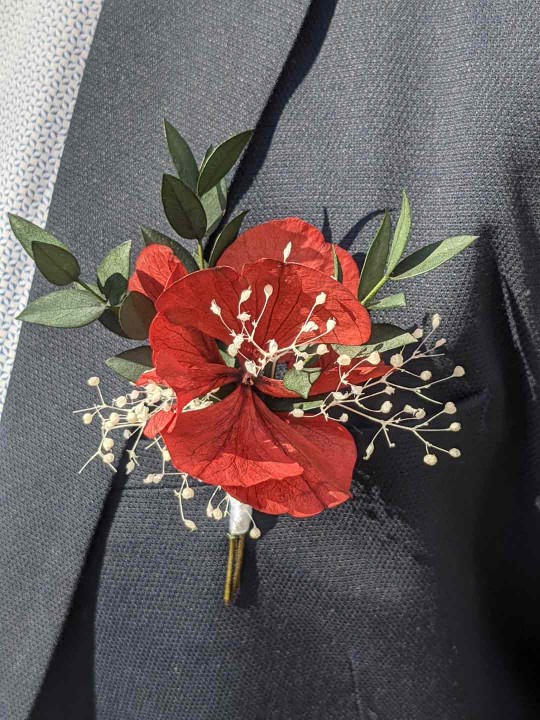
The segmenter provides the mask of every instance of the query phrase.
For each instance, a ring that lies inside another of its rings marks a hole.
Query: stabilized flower
[[[209,484],[220,485],[234,497],[265,512],[307,516],[347,500],[356,454],[355,442],[343,425],[320,418],[299,417],[271,412],[265,403],[265,395],[300,398],[271,376],[281,359],[293,357],[306,346],[314,346],[327,356],[327,344],[364,344],[370,336],[369,314],[346,288],[318,271],[305,266],[265,259],[243,266],[241,273],[227,266],[193,273],[172,284],[156,301],[158,313],[149,332],[157,378],[175,391],[178,411],[156,421],[174,465]],[[190,412],[189,403],[225,387],[230,392],[224,398],[197,412]],[[322,368],[321,378],[328,377],[324,384],[336,390],[340,380],[334,368]],[[225,363],[217,343],[237,350],[234,367]],[[384,370],[371,367],[372,376],[380,376]],[[356,381],[370,376],[362,369]],[[321,392],[322,381],[314,386],[314,392]]]

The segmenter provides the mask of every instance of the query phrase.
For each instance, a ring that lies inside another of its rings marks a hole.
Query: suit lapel
[[[162,138],[161,117],[167,116],[188,137],[200,156],[206,142],[220,141],[233,132],[257,125],[308,9],[308,0],[246,3],[236,0],[223,4],[208,0],[194,4],[153,1],[135,5],[127,0],[107,0],[101,16],[78,99],[57,182],[47,227],[75,250],[89,279],[107,248],[136,235],[139,222],[166,230],[159,200],[160,175],[169,165]],[[17,720],[27,718],[55,645],[111,483],[105,467],[94,464],[81,476],[78,469],[93,452],[96,438],[81,426],[72,411],[94,401],[85,381],[105,358],[120,351],[117,341],[96,324],[87,328],[65,332],[29,326],[23,328],[0,430],[0,454],[3,473],[0,500],[0,552],[2,572],[0,583],[0,715]],[[51,290],[39,277],[35,279],[33,297]],[[107,378],[108,390],[113,393],[118,388]]]

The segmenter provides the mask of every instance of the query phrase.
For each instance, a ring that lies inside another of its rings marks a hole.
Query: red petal
[[[178,405],[180,409],[193,399],[204,395],[212,390],[233,382],[238,382],[240,378],[240,370],[227,367],[222,360],[215,342],[197,331],[181,327],[170,322],[163,316],[158,314],[152,323],[150,330],[150,339],[157,376],[176,391]]]
[[[176,417],[176,413],[173,411],[158,411],[150,417],[144,428],[144,436],[152,439],[167,429],[171,429],[171,426]]]
[[[274,513],[286,512],[298,516],[312,515],[346,500],[349,496],[349,488],[356,456],[356,449],[353,439],[343,426],[320,418],[296,418],[274,415],[247,386],[241,386],[224,400],[204,410],[178,414],[174,429],[164,433],[163,437],[175,467],[213,485],[223,485],[235,496],[262,511]]]
[[[300,342],[305,344],[324,333],[318,342],[353,345],[365,343],[369,338],[371,330],[370,318],[366,310],[344,286],[331,278],[303,265],[288,262],[284,263],[271,260],[261,260],[253,264],[244,266],[242,274],[254,291],[245,308],[255,317],[259,317],[265,304],[264,287],[270,285],[273,290],[257,328],[255,339],[263,348],[270,339],[275,339],[280,348],[288,347],[295,339],[313,307],[310,319],[316,323],[319,330],[301,334]],[[315,298],[322,292],[327,296],[324,304],[314,307]],[[326,322],[331,318],[336,319],[336,327],[326,334]]]
[[[220,259],[219,265],[227,265],[240,271],[245,263],[252,263],[265,258],[283,261],[283,253],[287,245],[291,242],[291,252],[287,261],[301,264],[320,271],[331,277],[334,271],[332,245],[326,242],[321,232],[314,226],[298,218],[292,218],[274,220],[258,225],[242,233],[231,246],[225,250]],[[359,271],[355,261],[347,252],[334,245],[343,270],[343,283],[355,296],[358,289]]]
[[[176,280],[187,275],[187,271],[171,249],[163,245],[153,244],[144,248],[139,254],[136,261],[135,270],[129,281],[128,290],[140,292],[155,302],[170,282],[172,277]]]
[[[313,417],[293,418],[289,416],[276,417],[275,426],[280,421],[284,424],[278,430],[294,444],[294,454],[300,457],[299,461],[303,466],[303,472],[295,477],[290,477],[279,480],[275,479],[245,488],[235,486],[222,488],[237,499],[263,512],[274,514],[287,513],[296,517],[305,517],[315,515],[325,509],[337,506],[350,498],[350,486],[357,453],[353,438],[344,426],[334,421],[327,421],[321,417]]]

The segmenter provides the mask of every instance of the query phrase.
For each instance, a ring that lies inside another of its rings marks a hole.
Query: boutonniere
[[[453,402],[442,403],[430,393],[433,386],[465,373],[461,366],[436,379],[425,362],[440,354],[445,340],[437,336],[441,318],[434,313],[428,328],[405,329],[376,321],[376,313],[406,306],[404,292],[382,292],[441,266],[477,238],[467,235],[440,240],[405,256],[411,225],[411,211],[405,191],[395,229],[387,211],[360,267],[346,250],[325,240],[319,229],[298,218],[273,219],[239,233],[247,210],[224,224],[227,198],[226,178],[252,137],[250,131],[240,133],[208,151],[199,166],[183,137],[166,121],[166,139],[177,173],[163,175],[161,196],[166,217],[181,242],[146,226],[141,228],[144,245],[131,269],[132,241],[114,247],[97,266],[96,282],[83,280],[77,259],[64,243],[22,217],[10,216],[12,230],[45,278],[60,289],[37,299],[20,314],[18,319],[58,328],[80,327],[96,321],[115,334],[140,344],[104,362],[129,384],[124,395],[106,400],[98,375],[87,380],[98,396],[94,404],[80,412],[83,424],[99,426],[98,448],[91,458],[113,469],[120,454],[127,453],[126,473],[136,472],[141,451],[153,447],[159,458],[155,471],[141,481],[158,484],[167,474],[179,479],[175,494],[184,526],[193,532],[198,526],[185,507],[201,483],[215,487],[207,506],[207,516],[216,520],[227,519],[229,548],[224,597],[229,604],[239,587],[245,536],[260,537],[252,511],[306,518],[348,501],[358,449],[346,423],[355,415],[374,424],[374,435],[361,454],[366,462],[379,444],[392,449],[400,432],[416,437],[426,465],[435,465],[441,457],[458,458],[460,449],[439,439],[443,430],[452,435],[460,430]]]

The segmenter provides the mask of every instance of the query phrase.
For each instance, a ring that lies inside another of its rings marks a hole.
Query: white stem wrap
[[[233,535],[242,535],[248,532],[251,524],[251,516],[252,508],[249,506],[231,497],[230,497],[228,510],[229,512],[229,533]]]

